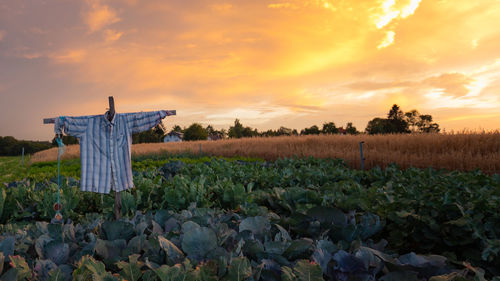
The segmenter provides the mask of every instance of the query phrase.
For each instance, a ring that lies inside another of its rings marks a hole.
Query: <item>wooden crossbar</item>
[[[44,118],[43,120],[43,124],[51,124],[55,123],[56,118]],[[167,114],[167,116],[177,115],[176,114],[176,110],[166,110]]]

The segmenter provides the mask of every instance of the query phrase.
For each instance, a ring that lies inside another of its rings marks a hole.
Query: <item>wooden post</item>
[[[118,220],[121,218],[121,209],[122,205],[121,198],[121,193],[115,190],[115,219]]]
[[[120,192],[115,190],[115,207],[114,205],[115,219],[117,220],[121,218],[121,209],[122,205],[121,198],[121,194]],[[115,110],[114,101],[113,95],[108,97],[109,101],[108,119],[110,122],[113,118],[115,114]]]
[[[114,100],[113,96],[109,96],[109,107],[108,120],[110,121],[112,120],[115,113]]]
[[[364,170],[364,161],[365,159],[363,153],[363,145],[364,141],[361,141],[359,144],[360,148],[360,152],[361,164],[361,169]]]

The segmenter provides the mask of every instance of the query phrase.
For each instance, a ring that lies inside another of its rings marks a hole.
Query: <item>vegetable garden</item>
[[[410,168],[403,171],[393,164],[385,169],[373,168],[369,172],[349,169],[342,160],[314,159],[284,159],[268,162],[257,159],[215,158],[178,158],[144,157],[133,162],[135,189],[122,193],[122,220],[113,220],[114,196],[79,192],[79,160],[68,160],[63,163],[62,200],[64,224],[51,223],[57,190],[54,163],[37,163],[30,167],[25,179],[8,183],[0,189],[0,280],[281,280],[500,280],[500,174],[486,175],[479,171],[455,172]]]

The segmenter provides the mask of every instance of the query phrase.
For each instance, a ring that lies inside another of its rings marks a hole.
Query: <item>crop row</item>
[[[186,164],[180,161],[145,161],[134,173],[135,189],[122,194],[122,214],[131,219],[138,211],[145,213],[154,210],[167,210],[180,212],[194,206],[233,213],[243,217],[263,217],[287,228],[293,239],[311,239],[315,244],[324,230],[320,219],[310,219],[312,210],[316,207],[330,208],[323,212],[332,218],[347,213],[347,220],[356,222],[376,222],[377,230],[367,236],[362,236],[362,231],[334,221],[329,221],[328,238],[335,243],[343,243],[344,251],[357,241],[368,243],[367,239],[374,241],[387,240],[390,249],[396,253],[437,253],[447,257],[449,263],[459,263],[466,261],[486,269],[490,276],[499,275],[500,227],[500,216],[497,211],[500,206],[500,175],[489,176],[478,171],[466,173],[415,169],[400,170],[395,166],[363,172],[349,169],[339,160],[285,159],[272,162],[254,162],[215,160]],[[43,220],[48,221],[54,215],[52,207],[56,194],[55,184],[50,182],[36,182],[32,180],[13,183],[0,194],[0,213],[3,209],[2,222],[10,223]],[[63,216],[77,222],[84,222],[91,213],[99,213],[102,219],[112,218],[113,196],[78,192],[78,180],[65,177],[62,194]],[[296,222],[300,227],[291,227]],[[375,276],[381,276],[379,271]]]

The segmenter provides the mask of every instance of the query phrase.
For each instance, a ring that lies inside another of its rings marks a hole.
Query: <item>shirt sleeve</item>
[[[167,117],[167,113],[164,109],[159,111],[144,112],[132,113],[128,113],[126,117],[127,122],[127,126],[131,131],[133,133],[137,133],[149,130],[159,124],[163,118]]]
[[[88,124],[89,118],[88,116],[78,117],[73,117],[61,116],[55,119],[55,123],[54,130],[56,134],[61,134],[64,130],[64,133],[71,136],[80,137],[85,133]]]

